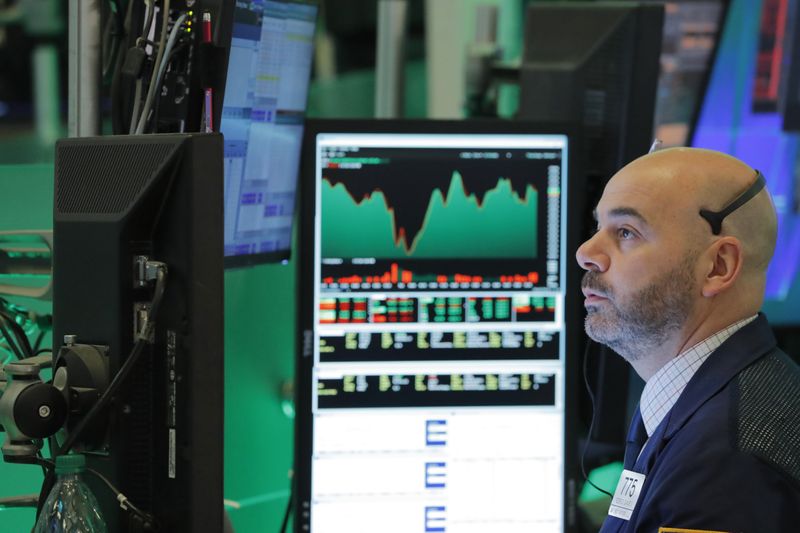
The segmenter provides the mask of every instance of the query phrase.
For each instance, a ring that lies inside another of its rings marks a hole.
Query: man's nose
[[[582,244],[578,249],[576,253],[576,259],[579,264],[584,270],[591,271],[605,272],[608,268],[609,262],[609,258],[607,254],[602,251],[601,242],[601,234],[598,232]]]

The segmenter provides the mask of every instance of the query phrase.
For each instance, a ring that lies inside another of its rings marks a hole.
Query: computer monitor
[[[103,474],[139,508],[155,516],[164,532],[218,533],[223,530],[223,257],[222,250],[223,186],[222,141],[220,134],[160,134],[154,135],[62,139],[56,145],[54,206],[53,301],[55,352],[66,335],[76,336],[66,344],[94,346],[104,355],[107,383],[119,375],[126,375],[110,403],[76,440],[71,449],[88,453],[88,465]],[[89,475],[111,533],[137,532],[106,485]],[[68,435],[59,441],[62,452],[67,446],[66,440],[78,436],[78,424],[96,397],[78,388],[69,403],[73,414],[67,422]],[[139,256],[166,265],[167,275],[159,305],[149,276]],[[147,316],[156,323],[150,341],[140,345],[136,334]],[[71,387],[84,377],[80,368],[67,364]],[[125,363],[137,353],[134,367]],[[122,368],[131,368],[130,374],[121,374]]]
[[[744,0],[733,0],[729,8],[721,40],[691,146],[719,150],[739,158],[764,174],[778,214],[778,240],[775,254],[767,273],[766,299],[763,308],[771,323],[778,325],[800,325],[800,211],[796,193],[800,185],[797,176],[797,158],[800,153],[800,145],[797,135],[782,130],[783,118],[778,110],[765,108],[764,85],[754,81],[759,74],[756,66],[764,57],[760,37],[765,31],[765,20],[754,19],[751,3]],[[766,16],[774,25],[787,21],[768,12]],[[772,9],[780,7],[780,2],[771,4]],[[765,2],[763,14],[769,6]]]
[[[225,139],[225,266],[233,267],[287,259],[290,254],[301,143],[312,60],[313,42],[318,6],[316,2],[301,2],[286,0],[244,0],[236,2],[223,107],[220,127]]]
[[[319,120],[307,124],[303,159],[299,275],[300,283],[295,480],[296,501],[295,530],[319,533],[351,531],[571,531],[575,525],[574,372],[576,342],[582,330],[578,309],[579,277],[571,251],[577,246],[568,229],[582,186],[575,168],[576,138],[567,128],[511,121]]]
[[[590,185],[601,184],[625,164],[646,153],[652,141],[654,107],[658,77],[664,14],[663,5],[644,2],[534,2],[529,4],[526,12],[524,46],[520,75],[520,97],[518,115],[519,119],[581,125],[585,143],[584,167],[591,178]]]
[[[727,0],[674,0],[664,3],[664,26],[660,60],[660,70],[657,87],[654,122],[654,137],[662,141],[662,148],[687,145],[690,141],[717,48],[727,4]]]
[[[583,144],[579,158],[586,184],[581,192],[586,199],[586,209],[571,213],[573,229],[586,240],[596,224],[592,214],[607,180],[627,163],[647,153],[653,140],[654,117],[664,21],[664,5],[647,2],[530,2],[526,10],[524,47],[519,79],[520,93],[519,119],[555,123],[579,124]],[[589,354],[587,365],[589,380],[595,393],[594,410],[597,414],[591,437],[596,441],[612,444],[612,450],[596,460],[622,459],[624,443],[631,411],[628,385],[636,383],[626,362],[608,349]],[[581,417],[587,428],[591,424],[593,406],[588,395],[581,394]],[[587,463],[591,466],[595,461],[591,456],[598,447],[589,449]]]

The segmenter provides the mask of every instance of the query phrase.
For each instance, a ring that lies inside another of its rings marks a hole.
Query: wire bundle
[[[103,35],[104,67],[104,80],[111,79],[112,126],[114,134],[135,134],[156,133],[158,129],[158,108],[161,97],[164,80],[170,64],[189,48],[191,36],[183,30],[188,21],[188,13],[181,13],[169,27],[174,15],[171,11],[171,0],[129,0],[126,6],[122,5],[122,0],[108,0],[111,11]],[[158,15],[161,23],[155,28]],[[127,15],[122,17],[123,7]]]

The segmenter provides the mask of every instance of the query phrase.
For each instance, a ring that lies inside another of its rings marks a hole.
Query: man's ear
[[[713,243],[706,253],[710,260],[703,283],[702,294],[706,297],[713,297],[731,287],[738,278],[741,272],[743,259],[741,242],[735,237],[727,236],[719,239]]]

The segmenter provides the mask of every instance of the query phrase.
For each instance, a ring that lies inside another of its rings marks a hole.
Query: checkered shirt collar
[[[648,436],[652,435],[656,428],[673,406],[695,373],[711,354],[726,340],[737,331],[757,318],[757,314],[751,317],[739,321],[708,337],[681,353],[665,365],[648,380],[641,395],[640,404],[641,413]]]

